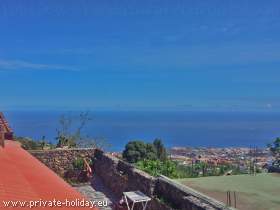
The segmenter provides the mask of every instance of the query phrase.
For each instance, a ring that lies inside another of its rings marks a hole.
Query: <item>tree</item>
[[[147,143],[146,146],[146,153],[144,157],[144,159],[154,160],[157,159],[157,155],[156,150],[153,144]]]
[[[89,112],[81,112],[78,117],[78,119],[74,118],[70,115],[63,115],[61,116],[59,121],[60,125],[59,129],[57,129],[57,138],[56,136],[57,142],[57,147],[87,147],[87,148],[91,147],[100,149],[104,150],[109,148],[110,146],[105,138],[99,137],[100,138],[95,138],[88,135],[85,135],[84,130],[84,129],[91,120]]]
[[[272,153],[274,157],[278,160],[280,159],[280,139],[279,137],[275,139],[273,143],[268,145],[268,147]]]
[[[148,159],[156,159],[156,151],[153,145],[151,144],[146,144],[145,142],[141,141],[131,141],[126,144],[125,149],[123,152],[123,158],[127,160],[127,161],[131,163],[135,163],[141,160]]]
[[[59,121],[60,125],[60,127],[57,131],[57,136],[56,138],[58,142],[56,147],[76,147],[80,141],[82,141],[84,137],[82,135],[82,130],[91,119],[89,117],[89,112],[81,112],[79,116],[79,120],[73,124],[73,118],[69,115],[62,115]]]
[[[152,144],[143,142],[144,141],[132,141],[127,144],[124,151],[123,152],[123,158],[127,160],[127,161],[131,163],[135,163],[141,160],[147,159],[148,160],[154,160],[165,161],[168,159],[166,150],[161,140],[156,138]]]
[[[155,139],[153,143],[154,146],[156,150],[156,154],[158,159],[162,161],[165,161],[167,158],[167,152],[161,140],[162,139]]]

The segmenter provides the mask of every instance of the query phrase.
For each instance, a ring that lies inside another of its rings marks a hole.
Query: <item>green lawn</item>
[[[237,195],[237,208],[245,210],[280,210],[280,174],[258,174],[257,176],[243,175],[211,177],[193,178],[181,179],[177,181],[185,185],[193,188],[209,196],[226,203],[226,191],[230,190],[232,191],[236,191]]]

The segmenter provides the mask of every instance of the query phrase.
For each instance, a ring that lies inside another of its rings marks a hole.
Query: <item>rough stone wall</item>
[[[139,190],[146,194],[151,196],[153,193],[156,181],[155,178],[142,171],[137,169],[131,165],[123,161],[108,154],[106,154],[101,151],[97,150],[95,154],[95,158],[93,161],[94,168],[94,172],[102,179],[103,183],[109,187],[115,194],[121,197],[123,192],[128,191],[132,191]]]
[[[61,176],[64,176],[64,174],[67,170],[72,169],[72,163],[76,158],[81,157],[93,158],[93,173],[97,174],[106,186],[120,198],[121,198],[123,192],[139,190],[151,197],[153,201],[149,202],[147,210],[219,210],[230,209],[223,204],[192,189],[179,184],[163,176],[155,178],[142,171],[137,169],[132,165],[99,150],[89,149],[59,149],[61,150],[29,151],[33,155],[47,166]]]
[[[73,161],[77,158],[82,158],[87,157],[85,158],[90,158],[94,157],[95,149],[90,149],[87,148],[83,149],[64,149],[44,150],[30,150],[29,152],[48,167],[56,173],[62,177],[64,177],[65,172],[73,167]]]
[[[121,197],[123,192],[130,191],[139,190],[153,198],[152,199],[148,206],[147,210],[170,210],[174,209],[185,210],[218,210],[229,209],[224,204],[195,191],[192,189],[179,184],[168,178],[163,176],[155,178],[127,163],[110,155],[97,150],[95,153],[94,166],[94,172],[102,179],[103,183],[113,191],[117,195]]]

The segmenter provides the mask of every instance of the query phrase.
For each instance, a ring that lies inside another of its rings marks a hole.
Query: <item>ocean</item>
[[[86,126],[84,133],[95,138],[105,138],[107,142],[111,145],[108,149],[110,151],[122,151],[126,143],[131,140],[142,140],[150,142],[157,138],[161,138],[167,147],[183,146],[200,147],[265,147],[268,143],[273,141],[275,137],[280,136],[280,113],[262,112],[205,112],[183,111],[97,111],[90,113],[92,119]],[[70,114],[74,119],[78,116],[79,112],[45,111],[8,111],[4,113],[15,133],[18,136],[30,137],[37,140],[45,136],[47,140],[53,142],[55,141],[56,131],[59,126],[59,119],[62,114]]]

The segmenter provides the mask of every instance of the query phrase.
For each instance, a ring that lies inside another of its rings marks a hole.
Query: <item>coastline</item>
[[[227,148],[252,147],[265,148],[268,142],[278,136],[279,132],[280,118],[280,114],[269,113],[265,112],[261,113],[249,112],[251,113],[213,112],[194,112],[190,111],[186,112],[178,111],[174,112],[138,111],[94,111],[91,112],[92,120],[87,126],[84,132],[95,138],[105,138],[112,146],[108,151],[122,151],[122,150],[127,141],[136,140],[150,141],[156,138],[161,138],[168,148],[177,147],[204,147],[209,148],[214,147]],[[40,140],[44,135],[47,141],[54,142],[60,115],[69,112],[57,111],[10,111],[5,113],[6,117],[16,132],[16,136],[30,137],[35,140]],[[70,112],[74,117],[80,112]]]

